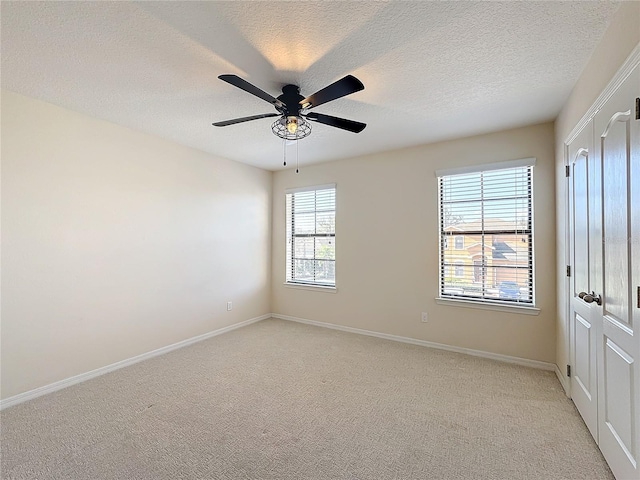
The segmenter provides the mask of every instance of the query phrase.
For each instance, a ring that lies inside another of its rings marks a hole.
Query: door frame
[[[573,268],[571,256],[572,226],[571,203],[571,178],[570,174],[572,162],[570,158],[570,145],[586,125],[587,120],[582,128],[566,139],[563,145],[565,178],[564,184],[565,190],[565,243],[564,262],[561,268]],[[567,356],[567,367],[572,368],[572,360],[575,354],[573,350],[571,319],[571,298],[572,294],[571,281],[571,277],[565,274],[564,279],[564,296],[565,302],[564,307],[566,340],[565,345],[565,349]],[[561,381],[567,397],[571,398],[571,382],[566,370],[563,373],[560,369],[562,376]]]

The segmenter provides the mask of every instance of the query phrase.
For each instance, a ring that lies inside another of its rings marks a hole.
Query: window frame
[[[336,260],[335,256],[336,236],[336,227],[335,223],[337,202],[337,192],[336,183],[331,184],[317,185],[286,189],[285,194],[285,278],[284,285],[290,287],[304,289],[336,292]],[[314,200],[314,207],[312,211],[305,211],[315,215],[319,212],[333,212],[334,220],[332,233],[317,233],[318,219],[314,218],[314,233],[295,233],[295,203],[291,204],[291,213],[289,209],[289,196],[299,193],[325,191],[333,190],[334,201],[333,210],[318,210],[317,196]],[[295,269],[296,261],[311,259],[314,263],[314,276],[315,274],[315,263],[319,260],[323,262],[333,262],[333,282],[319,281],[310,281],[306,279],[295,279]],[[313,258],[295,258],[295,238],[314,238],[314,253]],[[315,242],[316,238],[332,238],[334,252],[333,259],[321,258],[316,258],[316,247]]]
[[[535,272],[534,211],[534,167],[536,163],[535,157],[459,168],[437,170],[435,174],[438,185],[438,232],[439,236],[438,291],[436,302],[440,304],[486,309],[517,312],[537,315],[539,310],[536,306]],[[527,196],[529,212],[527,227],[524,231],[517,228],[506,231],[495,231],[483,229],[479,232],[468,232],[457,230],[453,232],[444,233],[443,186],[442,179],[449,176],[487,172],[495,170],[515,169],[527,167],[527,181],[528,191]],[[447,241],[449,236],[476,234],[493,235],[504,234],[526,236],[529,242],[528,287],[527,295],[522,299],[493,298],[487,296],[485,283],[489,270],[497,267],[486,262],[482,266],[478,266],[474,260],[469,266],[474,277],[478,267],[484,271],[483,287],[482,296],[466,295],[459,293],[445,293],[447,272],[452,273],[452,266],[444,262],[445,251],[451,247],[451,240]]]

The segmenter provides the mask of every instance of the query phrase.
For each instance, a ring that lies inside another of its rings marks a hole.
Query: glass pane
[[[527,268],[509,268],[493,267],[492,280],[494,285],[493,289],[496,297],[503,300],[511,300],[521,302],[531,302],[531,291],[529,287],[529,272]]]
[[[293,209],[296,213],[306,212],[310,212],[315,211],[315,203],[316,205],[315,196],[315,191],[310,191],[308,192],[298,192],[293,195],[292,205]]]
[[[335,260],[335,241],[334,237],[316,237],[315,246],[315,258],[320,259],[326,259]]]
[[[335,284],[335,261],[316,260],[315,264],[316,272],[316,282],[328,284]]]
[[[464,201],[466,202],[459,203],[443,204],[443,219],[445,231],[459,229],[464,229],[468,230],[473,229],[479,229],[480,223],[482,216],[482,202],[476,201],[471,202]]]
[[[482,191],[480,181],[481,177],[481,173],[472,173],[470,174],[458,175],[445,177],[441,179],[441,183],[443,190],[443,202],[454,202],[462,200],[480,200]]]
[[[447,248],[443,248],[443,262],[447,264],[454,264],[459,263],[467,265],[473,265],[475,261],[483,261],[488,266],[529,267],[530,255],[529,235],[505,234],[492,234],[488,233],[475,235],[455,235],[447,239]],[[463,248],[457,248],[461,242],[462,238]]]
[[[294,281],[311,283],[334,284],[335,282],[335,262],[327,260],[303,260],[295,260],[295,275],[293,279]]]
[[[321,190],[317,191],[316,200],[316,208],[318,211],[331,210],[335,210],[335,189],[331,189],[329,190]]]
[[[530,241],[529,235],[509,235],[502,234],[498,235],[485,235],[485,238],[491,239],[492,252],[491,253],[491,266],[500,266],[523,267],[528,269],[531,261],[531,253],[529,241]]]
[[[315,275],[314,266],[314,260],[310,259],[311,260],[294,260],[294,274],[293,281],[303,281],[314,282]]]
[[[293,239],[294,247],[294,257],[297,259],[313,259],[315,254],[314,241],[314,237],[297,237]]]
[[[311,234],[315,233],[315,213],[302,213],[296,212],[294,215],[294,221],[293,228],[294,234]]]
[[[483,189],[484,199],[488,199],[522,197],[528,197],[528,177],[527,168],[515,168],[517,169],[500,170],[484,172],[483,177]]]
[[[501,200],[492,200],[484,202],[484,230],[521,230],[528,229],[530,209],[529,208],[529,202],[527,198],[517,198],[519,199]]]
[[[449,295],[466,295],[482,296],[482,283],[478,284],[474,284],[474,276],[473,265],[465,264],[459,261],[454,264],[444,264],[443,293]]]
[[[489,298],[523,301],[531,301],[532,293],[530,286],[530,269],[531,253],[529,247],[529,239],[527,235],[495,235],[487,234],[483,236],[465,235],[465,249],[459,250],[450,247],[443,250],[443,294],[470,296],[481,296]]]
[[[316,223],[317,233],[335,233],[335,211],[331,211],[329,212],[318,212],[316,216]]]

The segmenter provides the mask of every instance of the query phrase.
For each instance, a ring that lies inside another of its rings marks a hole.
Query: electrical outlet
[[[421,320],[423,323],[427,323],[428,321],[428,317],[427,312],[422,312],[421,319]]]
[[[233,302],[229,301],[227,303],[227,311],[231,311],[232,309],[232,303]]]

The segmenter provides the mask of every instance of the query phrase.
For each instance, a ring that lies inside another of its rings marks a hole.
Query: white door
[[[569,201],[571,228],[570,249],[571,267],[570,316],[571,360],[572,369],[571,376],[571,396],[593,437],[597,441],[597,380],[596,347],[598,322],[597,302],[588,303],[592,298],[585,295],[592,293],[594,281],[592,277],[594,273],[591,254],[594,232],[592,218],[594,214],[593,197],[594,183],[592,163],[593,124],[591,120],[569,146],[570,173],[569,178]]]
[[[640,96],[640,67],[636,67],[632,73],[594,117],[596,172],[598,178],[596,196],[599,219],[594,225],[602,242],[596,248],[592,248],[591,257],[600,264],[598,279],[592,287],[601,298],[602,304],[596,306],[602,329],[597,338],[598,376],[598,444],[617,479],[640,479],[640,367],[640,257],[640,120],[636,120],[636,98]]]

